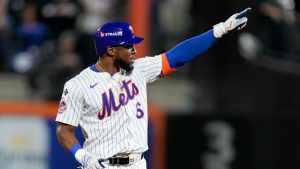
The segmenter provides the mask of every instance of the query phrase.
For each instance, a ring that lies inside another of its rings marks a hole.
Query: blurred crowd
[[[93,34],[100,25],[106,22],[120,20],[128,21],[126,10],[134,10],[137,6],[126,7],[128,0],[0,0],[0,73],[10,73],[24,75],[27,80],[28,89],[30,93],[30,99],[51,101],[59,99],[65,81],[78,73],[84,68],[94,63],[96,59],[93,41]],[[249,6],[253,7],[253,12],[249,16],[251,21],[246,29],[241,33],[249,31],[260,43],[263,48],[263,54],[281,61],[291,61],[300,65],[300,28],[299,2],[295,0],[260,0],[248,2],[240,1],[212,1],[208,2],[196,0],[149,0],[151,4],[151,30],[149,55],[162,53],[188,37],[205,32],[215,24],[225,19],[234,12]],[[234,39],[238,33],[232,33],[229,38],[222,38],[222,45],[215,45],[213,49],[196,58],[200,60],[188,64],[172,77],[185,78],[184,82],[189,80],[197,84],[197,97],[190,94],[183,94],[190,104],[192,98],[196,103],[201,102],[201,106],[205,109],[213,109],[222,103],[222,98],[226,96],[233,96],[234,89],[224,87],[232,76],[231,70],[237,69],[241,72],[240,65],[245,64],[239,57]],[[268,59],[265,65],[274,67]],[[252,47],[246,46],[249,50],[253,53]],[[235,79],[241,79],[245,75],[241,73],[241,77]],[[293,72],[300,70],[293,68]],[[256,73],[255,77],[262,75]],[[240,55],[246,54],[245,50]],[[230,104],[224,101],[224,105]],[[285,67],[291,68],[290,64]]]
[[[0,0],[0,73],[10,73],[23,75],[26,77],[30,92],[30,99],[37,100],[59,100],[62,88],[66,80],[71,78],[83,68],[95,63],[96,59],[93,41],[93,36],[96,29],[105,22],[120,20],[128,20],[126,10],[127,1],[121,0]],[[153,12],[152,20],[153,24],[153,33],[152,40],[156,42],[162,42],[165,44],[157,43],[152,43],[153,48],[161,52],[182,40],[187,35],[184,30],[191,26],[191,19],[188,13],[191,1],[175,0],[159,0],[155,1],[151,1],[152,9],[158,12]],[[178,16],[179,20],[173,20],[174,15]],[[153,39],[156,37],[161,37],[161,40]],[[175,22],[178,26],[174,29]]]
[[[32,94],[32,98],[50,100],[56,100],[60,97],[61,89],[65,81],[79,72],[84,67],[93,64],[96,59],[94,51],[94,46],[92,38],[95,31],[100,25],[110,20],[114,20],[118,17],[123,17],[118,11],[111,10],[115,5],[118,0],[0,0],[0,72],[22,74],[28,77],[28,83]]]
[[[265,47],[265,52],[279,59],[282,59],[290,61],[300,62],[300,52],[299,48],[300,40],[300,33],[299,29],[300,23],[300,17],[299,12],[296,11],[296,0],[261,0],[258,5],[259,19],[259,30],[257,34],[258,37],[262,42]]]

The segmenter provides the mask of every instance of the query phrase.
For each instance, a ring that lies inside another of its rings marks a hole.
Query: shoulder
[[[145,67],[143,66],[153,64],[157,64],[161,63],[161,61],[162,55],[157,55],[153,56],[147,56],[140,58],[136,59],[134,63],[134,66],[137,67]]]
[[[83,84],[80,82],[79,75],[76,76],[67,81],[64,86],[63,96],[61,97],[67,98],[72,97],[73,99],[76,95],[76,97],[80,97],[84,95],[83,88]]]
[[[68,80],[65,84],[68,85],[74,85],[78,87],[79,87],[83,84],[82,83],[81,81],[85,81],[85,79],[87,79],[90,75],[89,68],[87,68],[83,70],[78,74],[72,78]]]

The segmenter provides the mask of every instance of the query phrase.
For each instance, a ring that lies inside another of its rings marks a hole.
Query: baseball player
[[[251,10],[247,9],[239,13],[233,15],[227,20],[216,25],[210,30],[202,34],[186,40],[164,53],[151,57],[146,57],[135,60],[136,48],[133,46],[143,41],[143,38],[134,35],[132,27],[127,22],[113,22],[102,25],[96,32],[94,38],[96,53],[99,57],[98,61],[93,65],[85,69],[79,74],[65,83],[56,120],[58,124],[57,127],[57,134],[58,140],[66,150],[70,151],[81,165],[83,169],[116,168],[139,169],[146,169],[146,162],[144,158],[144,152],[148,150],[147,137],[147,125],[148,121],[147,100],[147,92],[146,88],[148,84],[160,78],[162,78],[174,72],[188,62],[205,51],[220,38],[225,34],[236,28],[241,29],[246,25],[247,21],[245,14]],[[80,126],[85,137],[85,141],[82,147],[75,135],[75,128]]]

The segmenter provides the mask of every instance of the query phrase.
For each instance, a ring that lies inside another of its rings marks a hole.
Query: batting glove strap
[[[80,163],[82,164],[83,160],[83,158],[89,154],[89,152],[88,152],[84,149],[80,149],[76,151],[75,155],[74,155],[76,160]]]
[[[238,30],[242,29],[246,24],[248,20],[246,17],[238,18],[237,17],[238,14],[234,14],[224,22],[222,22],[218,24],[214,25],[213,29],[214,35],[216,38],[220,38],[225,34],[234,29],[238,27]]]
[[[227,29],[226,31],[224,22],[220,22],[222,23],[219,23],[213,26],[213,31],[214,37],[219,38],[220,38],[225,34],[227,33]]]

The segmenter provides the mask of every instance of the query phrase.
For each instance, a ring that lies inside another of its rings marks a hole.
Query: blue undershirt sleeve
[[[213,34],[213,30],[212,29],[200,35],[193,37],[182,42],[173,48],[166,52],[166,56],[169,64],[171,68],[175,69],[182,66],[193,59],[197,56],[203,53],[211,47],[217,40],[214,36]]]

